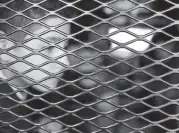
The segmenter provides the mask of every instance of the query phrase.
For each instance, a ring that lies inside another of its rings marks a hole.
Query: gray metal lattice
[[[179,132],[178,111],[178,92],[179,75],[178,71],[179,65],[178,48],[179,27],[178,22],[179,18],[178,13],[179,9],[177,0],[0,0],[0,74],[1,78],[0,99],[0,133],[86,133],[149,133],[168,133]]]

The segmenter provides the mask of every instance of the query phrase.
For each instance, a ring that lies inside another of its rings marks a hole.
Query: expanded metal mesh
[[[179,90],[178,92],[179,75],[178,71],[179,65],[178,60],[179,44],[178,40],[179,34],[179,24],[178,26],[179,15],[178,0],[0,0],[0,74],[1,78],[0,87],[0,133],[93,133],[107,133],[169,133],[179,132],[178,112],[179,114],[178,106]]]

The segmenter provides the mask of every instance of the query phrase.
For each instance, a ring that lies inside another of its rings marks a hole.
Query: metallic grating
[[[178,103],[179,93],[178,87],[179,83],[179,75],[178,71],[179,65],[179,26],[178,22],[179,18],[179,2],[176,0],[0,0],[0,98],[0,133],[179,133],[179,107]]]

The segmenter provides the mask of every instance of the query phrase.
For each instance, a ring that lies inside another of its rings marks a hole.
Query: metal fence
[[[179,132],[178,107],[179,89],[178,91],[179,75],[178,71],[179,65],[179,43],[178,39],[179,35],[179,1],[175,0],[0,0],[0,98],[0,133],[105,133],[172,133]]]

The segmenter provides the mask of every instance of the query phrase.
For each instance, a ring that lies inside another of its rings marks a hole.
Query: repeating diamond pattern
[[[0,133],[105,133],[172,133],[179,132],[179,90],[178,56],[179,48],[178,42],[179,32],[179,27],[178,23],[179,17],[179,1],[175,0],[0,0],[0,73],[1,77],[0,88]]]

